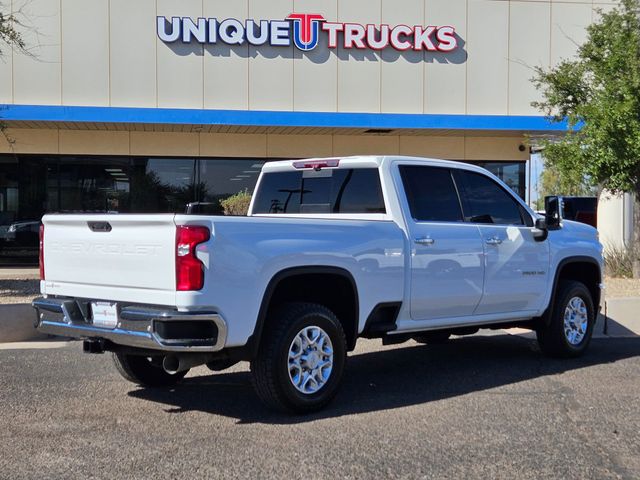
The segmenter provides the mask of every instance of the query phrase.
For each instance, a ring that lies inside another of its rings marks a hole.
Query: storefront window
[[[13,156],[0,157],[0,265],[15,264],[32,264],[37,261],[38,247],[38,234],[40,219],[46,205],[46,194],[47,170],[43,163],[30,158],[23,161]]]
[[[57,179],[56,200],[57,208],[53,209],[49,208],[48,211],[71,212],[124,212],[128,211],[130,187],[129,181],[130,171],[130,160],[126,158],[94,157],[66,157],[68,158],[52,159],[47,162],[54,168],[59,161]],[[50,192],[49,198],[54,197],[54,192]]]
[[[0,155],[0,265],[37,265],[38,231],[41,216],[48,212],[181,213],[188,211],[194,213],[222,214],[221,200],[241,191],[253,192],[261,169],[266,160],[251,158],[215,158],[207,159],[140,157]],[[523,198],[525,188],[525,162],[483,162],[478,164],[494,173]]]
[[[253,191],[261,168],[264,163],[264,159],[213,159],[140,157],[0,155],[0,265],[38,264],[38,231],[41,217],[46,213],[104,212],[117,213],[185,213],[189,208],[191,212],[222,214],[221,200],[241,191]]]
[[[526,166],[525,162],[473,162],[473,164],[478,165],[488,170],[499,178],[505,183],[517,194],[523,199],[525,198],[525,166]]]
[[[204,159],[199,161],[199,167],[198,196],[197,201],[201,203],[203,208],[199,208],[199,212],[216,213],[222,213],[222,207],[219,202],[232,195],[241,191],[253,192],[261,169],[265,162],[259,159]]]
[[[135,213],[183,213],[187,205],[195,200],[196,196],[195,174],[196,168],[196,159],[188,159],[137,158],[132,158],[132,164],[131,175],[126,180],[130,182],[130,206],[129,211]]]

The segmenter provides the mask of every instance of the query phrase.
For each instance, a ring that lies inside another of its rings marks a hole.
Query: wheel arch
[[[359,299],[357,285],[352,274],[344,268],[332,266],[303,266],[288,268],[277,272],[270,280],[263,295],[254,331],[247,343],[248,357],[253,358],[257,353],[260,343],[270,312],[283,302],[294,301],[300,301],[322,304],[334,312],[342,324],[347,338],[348,350],[354,350],[358,335],[359,323]]]
[[[596,259],[586,256],[573,256],[562,259],[559,263],[555,271],[554,281],[548,306],[541,318],[542,318],[545,324],[549,324],[552,310],[555,304],[559,282],[564,279],[575,280],[584,284],[589,290],[591,294],[596,313],[599,309],[601,297],[601,290],[600,285],[602,281],[602,276],[601,265]]]

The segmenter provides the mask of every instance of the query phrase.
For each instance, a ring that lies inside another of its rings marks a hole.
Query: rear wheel
[[[119,373],[127,380],[138,385],[156,387],[172,386],[184,378],[188,371],[184,371],[173,374],[167,373],[162,367],[162,357],[149,357],[119,353],[113,352],[112,358]]]
[[[595,322],[595,311],[591,294],[589,290],[583,283],[577,281],[563,280],[559,285],[549,324],[541,326],[536,332],[539,345],[542,351],[549,356],[558,357],[576,357],[582,355],[589,345],[592,335]]]
[[[331,311],[320,305],[305,303],[290,303],[279,308],[269,320],[270,329],[266,331],[257,356],[251,363],[252,380],[257,394],[266,405],[276,410],[300,413],[309,413],[320,409],[327,405],[337,393],[344,369],[347,348],[345,336],[341,323]]]

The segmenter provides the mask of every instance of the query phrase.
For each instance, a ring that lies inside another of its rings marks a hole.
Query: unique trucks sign
[[[255,46],[270,45],[276,47],[287,47],[293,45],[301,51],[310,51],[316,48],[319,43],[321,35],[327,35],[327,47],[334,50],[340,46],[345,49],[366,49],[381,50],[390,47],[400,51],[410,50],[436,52],[451,52],[457,48],[458,44],[454,26],[412,26],[402,25],[392,26],[385,24],[376,25],[368,24],[328,22],[321,14],[292,13],[284,20],[247,20],[243,22],[232,18],[221,20],[214,18],[205,18],[173,17],[169,19],[163,16],[157,17],[157,35],[163,42],[170,43],[179,41],[185,43],[197,42],[203,44],[251,45]]]

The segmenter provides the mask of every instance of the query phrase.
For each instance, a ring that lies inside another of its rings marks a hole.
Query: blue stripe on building
[[[318,112],[260,111],[147,108],[27,105],[0,105],[0,121],[84,122],[144,124],[207,125],[274,127],[358,128],[373,129],[478,130],[509,131],[561,132],[567,130],[566,122],[555,123],[545,116],[467,115],[431,114],[352,113]]]

